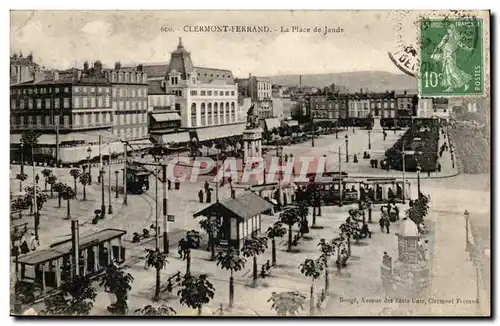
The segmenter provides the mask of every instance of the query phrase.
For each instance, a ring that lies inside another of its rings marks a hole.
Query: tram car
[[[339,179],[337,174],[337,177],[332,178],[331,181],[322,181],[314,182],[314,186],[317,187],[321,197],[322,202],[326,205],[339,205],[341,201],[340,200],[342,193],[342,204],[348,204],[357,203],[359,199],[359,193],[356,188],[359,183],[359,181],[352,179],[343,178]],[[311,185],[311,182],[295,182],[296,185],[304,190],[306,190],[309,185]],[[342,192],[340,190],[342,186]]]
[[[149,178],[150,172],[146,168],[139,166],[134,165],[127,167],[127,174],[126,178],[127,186],[127,192],[131,194],[141,194],[145,191],[149,190]]]

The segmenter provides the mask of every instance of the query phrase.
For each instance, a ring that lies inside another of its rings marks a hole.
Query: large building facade
[[[22,51],[18,56],[17,52],[10,57],[10,84],[17,84],[28,81],[33,80],[35,74],[41,71],[40,66],[34,62],[33,54],[29,54],[27,57],[23,57]]]
[[[192,136],[200,141],[227,137],[243,132],[245,121],[241,121],[239,113],[237,85],[233,77],[232,72],[228,70],[197,67],[193,65],[190,54],[184,47],[180,39],[177,49],[171,53],[171,57],[166,76],[166,92],[176,95],[175,101],[180,105],[181,127],[190,131]]]
[[[278,118],[273,110],[273,106],[272,95],[273,94],[272,83],[270,79],[265,77],[261,77],[253,76],[250,73],[249,78],[241,79],[236,79],[238,86],[238,91],[242,96],[251,98],[252,102],[254,103],[258,113],[259,119]]]

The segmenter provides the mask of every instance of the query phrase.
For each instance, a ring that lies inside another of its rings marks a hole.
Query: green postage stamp
[[[420,22],[420,72],[419,76],[420,92],[421,96],[480,96],[484,94],[483,27],[482,19],[467,17],[456,19],[425,19]]]

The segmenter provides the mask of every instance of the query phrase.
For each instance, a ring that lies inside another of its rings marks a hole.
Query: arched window
[[[206,125],[206,120],[205,122],[206,116],[206,107],[205,103],[202,103],[201,106],[200,110],[201,124],[202,126]]]
[[[116,82],[117,80],[117,76],[115,72],[113,72],[112,75],[112,82]]]
[[[219,123],[218,107],[218,103],[214,103],[214,108],[213,112],[212,119],[214,122],[214,124],[218,125],[220,122]]]
[[[214,124],[212,112],[212,103],[208,103],[207,108],[207,115],[208,123],[206,124],[211,125],[213,125]]]
[[[130,78],[132,79],[130,80],[133,84],[135,81],[135,74],[133,73],[132,72]]]
[[[194,127],[197,125],[196,122],[196,117],[197,113],[196,112],[197,108],[196,107],[196,103],[192,103],[191,108],[191,126]]]
[[[236,114],[235,104],[233,101],[231,104],[231,113],[232,121],[235,122],[237,121]]]
[[[225,118],[225,122],[227,123],[231,121],[230,116],[230,106],[229,102],[226,102]]]

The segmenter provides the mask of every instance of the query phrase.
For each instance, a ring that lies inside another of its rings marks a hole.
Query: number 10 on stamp
[[[480,96],[484,94],[484,64],[483,41],[483,25],[481,19],[469,18],[461,19],[422,20],[420,24],[420,72],[419,76],[420,96]]]

